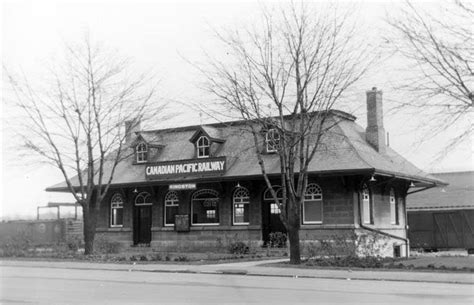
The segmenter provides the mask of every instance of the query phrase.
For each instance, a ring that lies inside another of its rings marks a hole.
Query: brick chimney
[[[382,153],[386,153],[385,131],[383,125],[383,112],[382,91],[376,89],[378,88],[374,87],[372,89],[366,92],[367,96],[367,120],[366,137],[366,141],[374,147],[378,152]]]
[[[125,142],[126,144],[130,144],[134,138],[135,136],[135,132],[141,131],[140,120],[128,120],[124,122],[125,128]]]

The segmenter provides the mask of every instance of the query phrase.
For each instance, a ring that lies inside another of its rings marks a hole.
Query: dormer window
[[[199,158],[208,158],[210,155],[210,140],[205,136],[201,136],[200,138],[199,136],[197,143],[196,142],[197,156]]]
[[[266,150],[268,153],[272,153],[277,152],[280,147],[280,136],[277,130],[275,129],[269,129],[266,134],[265,136]]]
[[[137,163],[142,163],[147,162],[148,153],[148,149],[147,144],[142,142],[143,143],[139,143],[136,147],[136,157]]]

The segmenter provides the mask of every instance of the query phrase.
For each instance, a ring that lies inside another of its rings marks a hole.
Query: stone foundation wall
[[[359,229],[355,231],[355,233],[357,242],[356,247],[356,254],[359,256],[372,256],[391,257],[395,257],[395,248],[398,247],[398,253],[399,257],[407,257],[407,246],[405,241],[387,236],[374,232],[368,231],[363,229]]]
[[[151,247],[160,251],[165,251],[202,252],[209,251],[226,252],[230,244],[234,242],[241,241],[252,247],[257,247],[261,246],[261,230],[257,229],[241,228],[243,229],[227,228],[196,228],[192,227],[190,232],[176,232],[173,230],[156,230],[152,232],[152,238]]]

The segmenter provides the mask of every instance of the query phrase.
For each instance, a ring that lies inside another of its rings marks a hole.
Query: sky
[[[45,69],[60,53],[66,43],[77,42],[88,32],[93,41],[98,41],[132,59],[134,68],[141,71],[154,73],[159,80],[159,95],[165,100],[181,102],[175,108],[176,117],[164,123],[158,122],[149,128],[158,128],[170,125],[196,124],[207,121],[189,107],[183,107],[181,103],[201,102],[206,96],[199,87],[200,78],[192,63],[201,62],[205,52],[219,52],[214,36],[215,29],[241,27],[254,21],[261,6],[276,3],[268,1],[58,1],[37,0],[33,1],[2,1],[1,22],[2,47],[1,54],[3,65],[14,71],[20,71],[33,80],[42,78]],[[466,142],[441,160],[437,157],[440,150],[456,131],[448,131],[430,139],[417,127],[417,119],[402,113],[391,114],[389,101],[396,98],[397,94],[390,85],[392,80],[397,78],[396,63],[387,62],[373,68],[370,76],[357,86],[354,98],[361,103],[351,111],[358,117],[358,123],[365,127],[365,91],[375,86],[384,91],[385,128],[390,134],[390,145],[419,168],[431,172],[473,170],[472,142]],[[46,187],[62,181],[62,176],[55,168],[18,158],[16,148],[19,144],[14,132],[10,127],[9,120],[15,119],[16,110],[3,101],[0,107],[2,122],[1,131],[1,156],[2,170],[0,190],[0,218],[23,218],[35,216],[37,206],[46,205],[48,201],[69,201],[70,197],[63,194],[48,193],[44,191]],[[367,41],[379,39],[385,26],[384,17],[395,12],[397,7],[396,1],[345,1],[341,4],[356,4],[365,27]],[[437,9],[442,2],[422,1],[419,5]],[[6,92],[4,79],[2,85],[2,96]]]

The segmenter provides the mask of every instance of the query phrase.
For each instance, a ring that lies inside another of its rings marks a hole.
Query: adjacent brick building
[[[252,136],[246,129],[251,122],[237,121],[150,131],[129,130],[130,158],[118,165],[107,200],[103,202],[97,230],[111,239],[130,245],[143,244],[165,250],[201,250],[222,248],[232,241],[240,240],[257,246],[266,245],[272,232],[286,232],[280,219],[278,206],[269,195],[259,167]],[[386,145],[382,113],[382,92],[374,88],[367,92],[368,124],[366,131],[355,123],[356,117],[338,110],[330,110],[327,124],[335,124],[330,133],[324,136],[321,148],[310,164],[308,185],[302,211],[302,222],[300,236],[302,242],[330,240],[337,236],[361,236],[371,234],[384,241],[384,255],[406,255],[408,247],[406,224],[406,195],[411,187],[433,186],[443,182],[418,169]],[[275,136],[271,129],[262,132],[258,149],[264,159],[273,184],[278,185],[279,161],[271,140]],[[67,191],[64,183],[49,187],[47,191]]]

